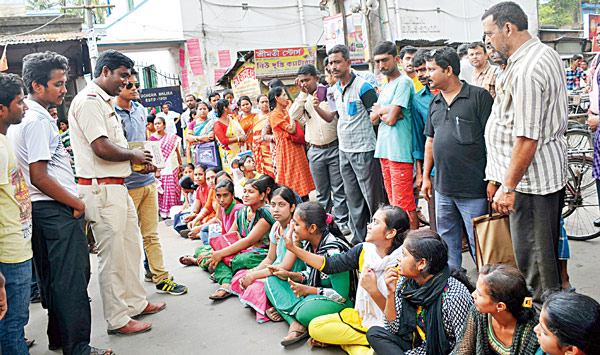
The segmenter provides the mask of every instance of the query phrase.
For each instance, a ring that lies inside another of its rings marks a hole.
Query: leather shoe
[[[600,227],[600,218],[598,219],[596,219],[593,223],[595,227]]]
[[[161,302],[153,303],[148,302],[147,306],[146,307],[142,312],[135,316],[133,317],[138,317],[149,314],[153,314],[158,312],[161,311],[166,308],[166,304],[165,302]]]
[[[151,323],[147,323],[138,321],[132,319],[124,326],[120,328],[112,330],[107,330],[108,334],[134,334],[149,331],[153,325]]]

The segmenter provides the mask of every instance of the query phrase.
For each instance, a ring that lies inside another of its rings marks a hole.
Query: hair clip
[[[331,224],[333,221],[333,216],[331,214],[327,213],[326,214],[326,222],[327,224]]]
[[[527,308],[532,308],[533,306],[533,302],[532,297],[525,297],[523,302],[522,307]]]

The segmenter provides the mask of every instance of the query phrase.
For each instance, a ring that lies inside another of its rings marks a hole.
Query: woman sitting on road
[[[432,230],[416,230],[408,233],[401,249],[398,267],[388,267],[384,273],[387,287],[387,296],[385,308],[386,327],[374,326],[367,331],[367,338],[370,345],[378,354],[426,354],[447,355],[452,351],[463,329],[465,320],[473,303],[473,299],[464,283],[451,276],[448,264],[448,245]]]
[[[270,302],[281,316],[290,324],[288,335],[280,343],[285,346],[296,343],[308,337],[308,332],[307,328],[311,320],[321,315],[336,313],[347,307],[352,307],[351,297],[354,293],[353,283],[349,271],[335,274],[327,274],[313,267],[301,272],[277,271],[273,274],[279,278],[266,278],[265,289]],[[323,256],[331,256],[349,251],[350,247],[333,221],[332,216],[327,214],[321,205],[316,202],[307,202],[299,205],[295,211],[292,224],[296,241],[304,241],[305,248],[308,252]],[[284,235],[286,248],[294,247],[291,234]]]
[[[245,185],[242,199],[245,206],[237,212],[235,221],[228,233],[236,233],[239,239],[234,243],[222,249],[214,251],[209,262],[209,269],[215,269],[215,278],[220,286],[218,290],[208,297],[213,300],[220,300],[231,296],[231,281],[234,275],[238,270],[254,268],[260,264],[267,254],[269,245],[269,234],[272,226],[275,222],[270,212],[265,206],[266,184],[256,179],[251,179]],[[229,256],[234,256],[230,262],[226,263],[222,260]]]
[[[573,293],[558,292],[548,296],[545,301],[540,316],[540,321],[535,330],[542,351],[549,355],[585,355],[600,354],[600,304],[592,298],[584,295]]]
[[[341,345],[344,350],[351,354],[366,353],[370,350],[365,334],[369,327],[376,325],[384,326],[384,311],[387,292],[384,276],[384,272],[387,267],[396,265],[405,233],[409,227],[409,217],[401,208],[390,206],[383,206],[376,211],[371,222],[368,226],[365,242],[355,246],[347,252],[332,256],[322,256],[310,253],[300,248],[290,245],[290,250],[309,265],[328,274],[357,270],[361,270],[354,308],[345,308],[341,312],[317,317],[310,322],[309,333],[312,338],[311,345],[324,347],[330,344]]]
[[[264,286],[265,278],[270,277],[275,271],[286,270],[297,272],[305,269],[305,264],[292,253],[287,254],[283,234],[293,234],[293,228],[289,225],[296,206],[296,200],[294,192],[287,187],[280,187],[273,192],[271,200],[271,212],[276,222],[271,230],[269,250],[266,258],[255,268],[248,270],[239,270],[232,279],[232,293],[239,295],[241,303],[256,310],[257,321],[261,323],[269,320],[282,321],[283,319],[269,303],[266,295]]]
[[[473,293],[475,304],[472,308],[465,324],[463,332],[452,355],[516,354],[523,355],[533,355],[540,352],[537,338],[533,329],[538,323],[538,318],[535,311],[532,307],[532,295],[521,272],[513,266],[505,265],[486,265],[480,271],[476,289]]]

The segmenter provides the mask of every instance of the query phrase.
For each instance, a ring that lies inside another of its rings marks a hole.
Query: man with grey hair
[[[529,34],[527,15],[516,2],[501,2],[488,9],[482,17],[486,44],[507,58],[507,66],[496,88],[497,97],[487,124],[485,133],[488,162],[486,168],[487,194],[497,212],[509,215],[510,227],[517,266],[524,274],[528,284],[534,288],[533,300],[537,307],[541,306],[543,291],[560,287],[560,281],[557,256],[561,213],[567,176],[567,144],[565,136],[568,118],[565,73],[561,59],[557,52]]]

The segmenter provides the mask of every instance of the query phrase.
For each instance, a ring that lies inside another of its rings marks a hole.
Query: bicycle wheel
[[[566,136],[567,141],[568,145],[568,149],[586,150],[593,149],[593,139],[592,134],[589,130],[577,128],[572,128],[567,131]]]
[[[569,156],[568,165],[568,180],[565,192],[565,204],[562,215],[564,219],[564,227],[569,239],[582,241],[592,239],[600,236],[600,228],[594,226],[594,221],[600,218],[600,213],[595,184],[595,180],[592,176],[592,171],[593,161],[592,157],[580,156]]]

